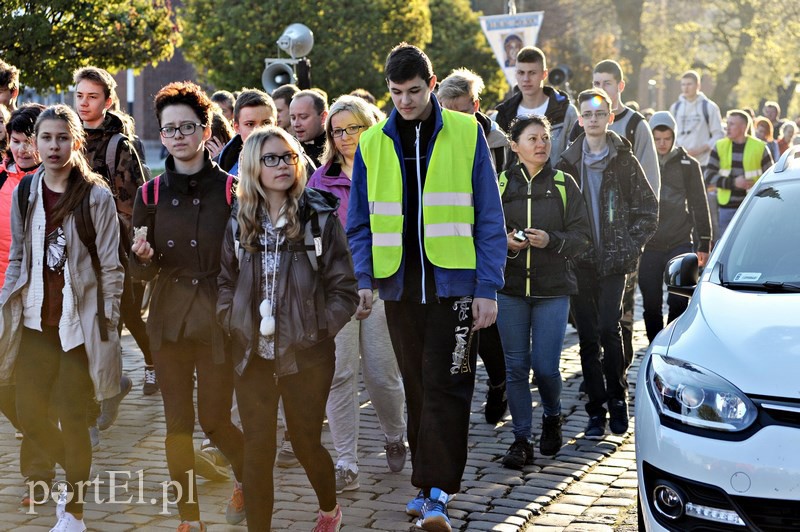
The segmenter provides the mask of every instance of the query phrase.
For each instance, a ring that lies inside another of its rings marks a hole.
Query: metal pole
[[[128,69],[126,73],[126,85],[127,107],[127,114],[133,116],[133,109],[135,97],[135,88],[134,84],[135,82],[133,69]]]

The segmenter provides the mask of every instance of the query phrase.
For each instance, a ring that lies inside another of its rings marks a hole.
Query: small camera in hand
[[[525,230],[517,230],[512,237],[515,241],[519,242],[523,242],[527,241],[527,237],[524,231]]]

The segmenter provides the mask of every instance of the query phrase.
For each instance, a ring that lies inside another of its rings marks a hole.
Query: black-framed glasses
[[[368,126],[360,125],[352,125],[345,128],[336,128],[331,131],[333,137],[336,138],[342,137],[346,133],[350,136],[356,135],[361,129],[364,129]]]
[[[272,154],[266,154],[259,159],[265,167],[275,167],[279,165],[281,161],[288,165],[297,165],[299,160],[299,154],[289,152],[282,155]]]
[[[173,138],[178,131],[184,136],[189,136],[193,134],[198,127],[205,128],[206,126],[205,124],[197,123],[184,123],[177,127],[172,126],[162,127],[159,130],[162,137],[167,138]]]
[[[589,120],[594,117],[600,120],[606,119],[609,115],[609,112],[605,111],[597,111],[593,112],[587,112],[580,114],[584,120]]]

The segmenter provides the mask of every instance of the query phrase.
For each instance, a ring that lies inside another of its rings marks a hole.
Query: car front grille
[[[743,532],[751,530],[765,532],[784,532],[800,530],[800,501],[736,496],[729,495],[718,487],[679,477],[656,468],[645,461],[641,466],[644,474],[644,489],[647,490],[651,513],[661,525],[671,531],[678,532],[727,532],[734,531]],[[736,511],[740,518],[746,523],[746,527],[713,522],[684,515],[676,521],[667,520],[654,508],[652,498],[653,489],[658,481],[666,481],[682,490],[689,502],[719,509]]]
[[[748,396],[758,406],[759,412],[759,422],[762,426],[773,425],[780,425],[800,429],[800,401],[792,400],[788,400],[784,398],[775,398],[759,396]]]
[[[800,501],[792,501],[734,496],[731,498],[734,504],[740,510],[740,515],[746,516],[745,521],[752,523],[760,530],[765,532],[796,531],[800,530]]]

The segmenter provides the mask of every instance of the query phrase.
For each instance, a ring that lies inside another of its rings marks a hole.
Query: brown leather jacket
[[[336,216],[338,199],[330,193],[307,188],[300,200],[299,216],[307,225],[313,211],[330,213],[322,230],[322,254],[319,258],[317,272],[313,269],[303,241],[291,242],[280,256],[276,302],[276,373],[278,377],[296,373],[319,362],[326,356],[334,356],[333,339],[354,313],[359,299],[352,260],[343,228]],[[257,356],[260,315],[258,307],[261,301],[261,281],[263,265],[262,250],[250,253],[241,246],[237,256],[235,241],[238,225],[236,221],[237,210],[234,206],[223,240],[221,266],[218,282],[217,318],[224,331],[230,336],[232,357],[236,371],[242,375],[252,356]],[[326,349],[323,343],[330,339]]]

